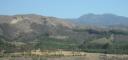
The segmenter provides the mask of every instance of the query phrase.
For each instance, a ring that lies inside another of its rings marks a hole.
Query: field
[[[23,55],[22,53],[22,55],[19,53],[13,53],[13,55],[10,54],[10,56],[5,56],[0,58],[0,60],[128,60],[128,55],[121,55],[115,54],[117,55],[113,54],[107,54],[97,53],[93,53],[79,52],[80,53],[76,52],[72,53],[72,51],[61,51],[61,53],[60,55],[60,51],[55,51],[53,52],[54,51],[50,52],[49,52],[47,55],[45,51],[45,53],[43,52],[35,52],[37,53],[33,52],[32,53],[31,55]]]
[[[117,55],[101,55],[93,54],[95,55],[91,54],[86,55],[88,56],[69,56],[63,57],[65,56],[61,57],[39,57],[41,56],[35,57],[4,57],[0,58],[0,60],[128,60],[128,56],[122,55],[124,56],[120,55],[116,56]]]

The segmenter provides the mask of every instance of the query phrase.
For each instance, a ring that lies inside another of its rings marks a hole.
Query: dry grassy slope
[[[40,35],[42,33],[50,30],[51,32],[54,28],[55,31],[56,27],[58,29],[64,28],[66,29],[70,29],[76,26],[72,23],[67,21],[64,21],[64,20],[60,18],[50,17],[38,15],[32,14],[25,14],[27,15],[22,15],[6,16],[2,16],[1,14],[0,19],[0,28],[1,32],[0,30],[1,34],[2,34],[6,37],[11,39],[12,37],[12,39],[17,38],[20,36],[20,37],[24,35],[29,38],[35,37],[35,35]]]

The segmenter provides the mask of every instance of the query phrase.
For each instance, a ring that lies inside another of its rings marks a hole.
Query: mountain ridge
[[[94,25],[92,24],[97,25],[104,25],[108,26],[111,25],[109,26],[114,25],[124,25],[128,26],[127,21],[128,23],[128,17],[120,16],[113,14],[108,13],[102,14],[97,14],[89,13],[91,14],[86,14],[81,16],[77,19],[76,20],[77,22],[83,24],[81,23],[85,24],[89,24],[92,25],[90,24]]]

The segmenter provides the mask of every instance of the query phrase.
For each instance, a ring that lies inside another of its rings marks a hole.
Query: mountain
[[[23,39],[27,40],[31,40],[38,36],[39,36],[43,34],[51,34],[49,33],[53,34],[55,33],[56,35],[56,31],[59,30],[64,29],[62,30],[67,30],[72,28],[76,26],[75,25],[69,22],[65,21],[64,20],[64,19],[54,17],[50,17],[44,16],[33,14],[27,14],[25,15],[19,15],[9,16],[1,15],[0,18],[0,35],[7,39],[12,40],[16,40],[20,38]]]
[[[104,14],[98,14],[88,13],[90,14],[86,14],[81,16],[75,20],[77,22],[83,24],[95,25],[104,26],[102,25],[107,26],[121,25],[128,26],[127,21],[128,23],[128,17],[120,16],[119,16],[112,14],[106,14],[108,13]]]
[[[12,15],[11,16],[7,15],[0,15],[0,51],[4,50],[7,52],[14,52],[18,51],[21,52],[26,51],[30,51],[35,49],[48,50],[54,50],[58,49],[69,50],[79,50],[96,52],[106,52],[106,48],[108,51],[108,52],[113,53],[113,50],[110,49],[115,49],[119,48],[119,49],[116,53],[120,51],[122,52],[120,53],[126,53],[128,50],[127,45],[128,47],[128,24],[127,26],[128,18],[126,17],[118,16],[111,14],[104,14],[100,15],[92,14],[88,14],[78,17],[80,18],[74,19],[65,19],[54,17],[44,16],[33,14],[25,14],[21,15]],[[126,48],[126,51],[120,50],[122,47]],[[106,29],[106,27],[104,28],[101,26],[108,26]],[[117,45],[119,46],[116,46]]]

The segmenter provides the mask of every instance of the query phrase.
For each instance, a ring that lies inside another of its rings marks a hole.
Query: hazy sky
[[[7,15],[22,14],[27,14],[32,13],[44,15],[48,16],[52,16],[64,18],[76,18],[82,15],[82,14],[93,13],[98,14],[107,13],[111,13],[123,16],[127,16],[128,18],[128,0],[0,0],[0,15]]]

